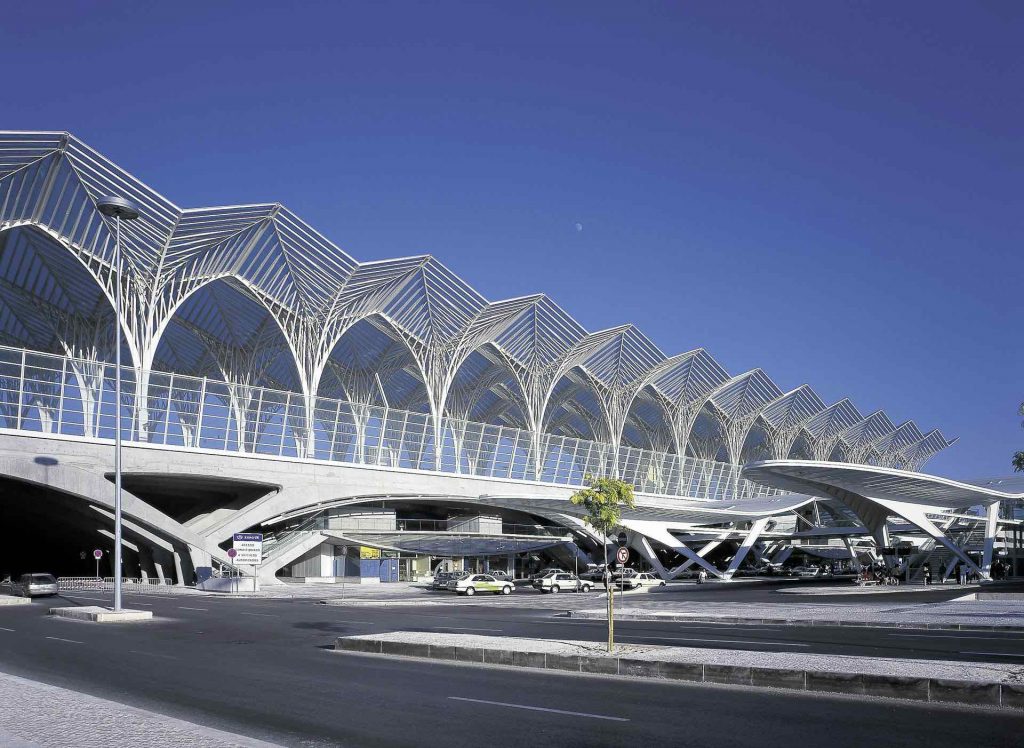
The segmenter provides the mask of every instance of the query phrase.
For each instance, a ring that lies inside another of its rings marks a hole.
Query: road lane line
[[[182,606],[178,606],[179,608],[180,609],[198,611],[208,611],[208,609]]]
[[[797,647],[810,647],[812,644],[770,641],[738,640],[707,639],[688,637],[667,637],[651,636],[629,635],[628,638],[637,639],[680,641],[685,642],[735,643],[765,645]]]
[[[373,625],[377,622],[366,621],[350,620],[338,619],[334,619],[330,622],[335,623],[360,624],[365,625]]]
[[[136,650],[129,650],[130,653],[159,658],[173,660],[177,660],[180,658],[173,656],[160,654],[140,651]]]
[[[513,708],[557,714],[621,722],[627,722],[631,720],[626,718],[556,709],[544,707],[533,706],[486,700],[454,696],[449,696],[448,699],[466,702]]]
[[[239,612],[240,615],[256,616],[267,617],[279,617],[278,614],[250,613],[252,612]]]
[[[0,631],[1,630],[9,632],[15,632],[15,630],[10,628],[2,627],[0,627]]]
[[[63,638],[59,637],[47,636],[45,638],[53,640],[65,642],[70,643],[80,644],[84,644],[84,642],[80,641]]]
[[[902,634],[891,634],[895,637],[927,639],[968,639],[983,640],[1001,642],[1010,642],[1015,643],[1024,641],[1024,639],[1018,638],[1012,638],[992,636],[969,636],[947,635],[924,635]]]
[[[959,654],[1002,657],[1024,657],[1024,653],[1020,654],[1007,653],[985,652],[964,651],[960,651]]]
[[[468,626],[429,626],[426,628],[438,628],[447,631],[504,631],[504,628],[472,628]]]

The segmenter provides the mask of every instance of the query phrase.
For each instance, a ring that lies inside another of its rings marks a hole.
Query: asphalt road
[[[51,618],[44,614],[55,600],[38,600],[31,606],[0,609],[0,670],[220,728],[290,745],[413,746],[598,746],[603,745],[786,746],[827,734],[831,745],[1020,746],[1024,717],[1010,712],[769,691],[466,666],[336,653],[328,649],[338,635],[400,629],[600,640],[604,633],[600,622],[567,622],[554,619],[550,611],[480,606],[383,609],[325,606],[308,601],[252,600],[191,596],[131,597],[127,604],[152,609],[158,619],[148,624],[101,626]],[[966,645],[923,632],[690,625],[623,621],[618,627],[620,641],[781,650],[801,639],[811,645],[796,651],[842,646],[844,652],[934,657],[967,648],[1024,654],[1024,636],[996,636]],[[110,596],[91,594],[74,599],[81,604],[102,604]],[[922,640],[895,638],[898,633],[921,634]],[[844,642],[828,642],[837,633]]]

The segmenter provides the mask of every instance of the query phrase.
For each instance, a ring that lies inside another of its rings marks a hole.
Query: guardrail
[[[317,397],[308,402],[304,394],[156,371],[141,371],[122,366],[122,437],[128,442],[180,446],[222,452],[258,454],[574,486],[581,485],[587,475],[616,475],[641,492],[698,499],[729,500],[776,495],[780,491],[742,479],[738,465],[622,445],[616,450],[610,443],[445,417],[436,420],[429,414]],[[108,440],[114,437],[113,366],[105,363],[0,345],[0,428]]]
[[[58,582],[58,588],[62,591],[95,591],[110,592],[114,590],[115,577],[59,577]],[[162,581],[154,578],[122,578],[122,590],[127,592],[160,594],[161,592],[167,593],[175,589],[171,580],[167,579]]]

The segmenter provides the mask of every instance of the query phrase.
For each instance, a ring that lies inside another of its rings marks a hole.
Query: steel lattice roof
[[[68,352],[105,361],[111,353],[102,333],[110,325],[114,280],[112,223],[95,208],[99,197],[118,194],[138,204],[142,216],[124,224],[123,312],[128,351],[136,367],[218,377],[301,392],[311,401],[319,394],[446,415],[596,437],[607,441],[740,461],[760,450],[779,458],[792,452],[822,460],[836,458],[914,468],[951,443],[936,429],[925,434],[911,421],[897,427],[881,410],[864,418],[847,399],[827,407],[807,384],[784,393],[760,368],[732,377],[705,349],[668,357],[641,331],[630,324],[591,333],[543,293],[491,303],[435,257],[421,256],[360,263],[279,203],[182,209],[66,132],[0,132],[0,343]]]

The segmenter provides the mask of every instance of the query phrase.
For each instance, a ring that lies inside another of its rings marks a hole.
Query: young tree
[[[1024,451],[1017,451],[1012,458],[1012,463],[1015,471],[1024,471]],[[1020,415],[1024,416],[1024,403],[1022,403],[1018,412]],[[1022,427],[1024,427],[1024,422],[1022,422]]]
[[[579,490],[572,495],[570,500],[574,505],[582,506],[585,512],[583,520],[601,535],[603,540],[605,567],[605,574],[608,574],[607,540],[620,525],[623,508],[635,508],[634,486],[614,478],[597,478],[588,475],[586,479],[587,487]],[[614,648],[614,608],[612,587],[608,584],[608,651],[612,652]]]

